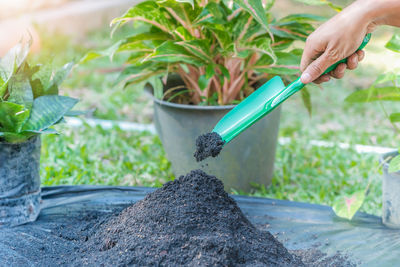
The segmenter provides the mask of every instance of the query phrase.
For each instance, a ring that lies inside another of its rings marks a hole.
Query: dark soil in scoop
[[[106,266],[160,266],[278,266],[304,266],[299,258],[291,255],[284,246],[269,233],[258,230],[249,222],[235,202],[224,190],[222,182],[200,170],[196,170],[171,182],[166,183],[163,187],[148,195],[144,199],[129,207],[100,227],[88,240],[81,251],[83,256],[74,263],[75,265]]]
[[[215,132],[211,132],[211,133],[204,134],[200,136],[196,139],[196,151],[194,155],[194,156],[198,162],[203,160],[211,156],[214,157],[218,156],[222,148],[225,143],[219,134]]]

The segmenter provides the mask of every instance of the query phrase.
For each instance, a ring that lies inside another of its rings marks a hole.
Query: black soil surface
[[[200,136],[196,139],[196,151],[194,155],[194,156],[198,162],[203,160],[211,156],[214,157],[218,156],[222,148],[225,143],[219,134],[215,132],[210,132],[212,133],[207,133]]]
[[[81,257],[74,262],[75,265],[106,266],[200,266],[304,266],[299,258],[290,254],[287,249],[268,232],[258,230],[249,222],[235,202],[224,190],[222,182],[216,178],[208,175],[200,170],[196,170],[171,182],[166,183],[163,187],[148,195],[142,200],[124,210],[118,215],[102,225],[98,229],[81,248]]]

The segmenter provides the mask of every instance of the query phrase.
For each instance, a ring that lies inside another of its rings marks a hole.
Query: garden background
[[[386,71],[395,71],[400,65],[400,55],[383,48],[385,44],[391,37],[395,29],[383,26],[376,32],[366,50],[366,57],[357,70],[346,73],[345,78],[324,84],[322,88],[315,86],[310,88],[312,107],[311,117],[303,104],[299,93],[283,103],[274,178],[270,187],[264,188],[255,185],[250,195],[322,204],[331,206],[337,196],[365,189],[369,183],[369,193],[361,210],[376,215],[381,215],[381,173],[378,153],[360,153],[356,144],[396,148],[400,142],[399,136],[385,115],[397,109],[392,103],[373,102],[366,105],[345,102],[345,98],[354,91],[368,88],[378,75]],[[75,119],[66,124],[57,126],[63,134],[42,136],[41,178],[43,186],[87,184],[141,186],[160,186],[168,180],[174,179],[170,164],[166,158],[160,140],[152,130],[152,100],[143,92],[143,83],[123,89],[122,85],[114,84],[124,56],[117,56],[112,63],[107,57],[75,67],[70,76],[63,85],[61,94],[79,98],[78,108],[92,111],[83,118],[81,126]],[[52,62],[56,67],[71,61],[78,62],[87,51],[108,48],[116,39],[129,34],[129,29],[123,28],[111,38],[109,22],[105,17],[100,24],[89,28],[83,33],[77,29],[69,32],[51,29],[45,23],[35,25],[33,35],[36,40],[31,60],[35,62]],[[310,13],[330,17],[335,12],[325,6],[308,6],[291,0],[278,0],[273,9],[275,16],[281,17],[291,13]],[[20,20],[28,13],[42,12],[51,9],[62,9],[66,1],[59,1],[53,5],[39,5],[28,10],[16,9],[14,13],[1,13],[0,33],[10,21]],[[111,129],[89,124],[95,119],[140,123],[148,125],[146,131],[122,129],[115,123]],[[352,1],[334,1],[335,4],[346,5]],[[93,13],[84,20],[91,20],[97,13]],[[127,5],[125,0],[125,5],[119,13],[125,12]],[[244,194],[233,189],[233,194]],[[342,143],[351,144],[344,149]]]

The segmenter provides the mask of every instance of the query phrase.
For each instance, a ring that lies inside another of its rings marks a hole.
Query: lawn
[[[309,140],[322,140],[355,144],[376,145],[394,147],[399,143],[399,136],[395,134],[391,125],[387,121],[379,103],[368,105],[346,103],[344,99],[350,92],[368,86],[383,68],[366,63],[356,71],[347,74],[346,78],[340,81],[332,81],[322,89],[314,86],[310,90],[312,95],[313,111],[310,117],[299,96],[295,95],[283,105],[280,132],[280,137],[290,137],[292,141],[287,144],[278,146],[274,177],[271,185],[267,188],[254,188],[250,195],[331,205],[336,196],[364,189],[371,183],[370,192],[362,208],[366,212],[379,215],[381,207],[381,175],[378,166],[378,154],[359,154],[352,149],[344,150],[337,147],[328,148],[311,146]],[[167,181],[174,178],[160,141],[157,136],[147,132],[125,132],[117,128],[110,130],[85,126],[78,128],[63,125],[58,127],[63,134],[56,136],[43,136],[41,175],[43,185],[80,184],[124,185],[137,186],[160,186]],[[145,123],[152,123],[152,103],[143,91],[143,86],[139,85],[125,89],[115,83],[118,73],[118,62],[122,60],[117,58],[115,63],[110,63],[108,59],[99,60],[74,69],[72,74],[63,87],[63,93],[80,98],[79,108],[93,110],[89,117]],[[45,36],[41,53],[33,56],[33,61],[40,61],[55,57],[53,64],[60,65],[71,60],[77,61],[87,50],[106,47],[112,42],[109,38],[109,28],[92,34],[85,40],[74,41],[64,36]],[[117,34],[127,34],[123,31]]]

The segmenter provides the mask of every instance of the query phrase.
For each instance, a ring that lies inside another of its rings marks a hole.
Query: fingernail
[[[308,73],[303,73],[301,76],[301,82],[305,84],[312,82],[311,77],[312,76]]]
[[[330,77],[328,76],[324,77],[323,78],[324,82],[326,82],[330,80]]]

